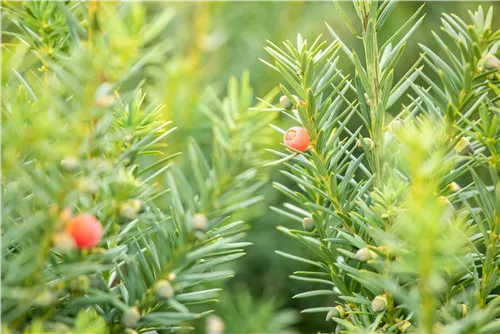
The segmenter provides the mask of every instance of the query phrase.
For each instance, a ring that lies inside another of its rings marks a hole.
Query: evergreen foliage
[[[306,129],[311,138],[311,146],[304,154],[288,147],[288,152],[272,151],[279,159],[272,164],[284,164],[288,169],[281,172],[296,184],[298,190],[276,182],[275,187],[292,201],[274,210],[297,222],[312,222],[312,229],[278,228],[309,250],[310,258],[276,251],[286,258],[308,264],[311,271],[296,271],[290,278],[324,285],[324,289],[303,292],[294,297],[299,298],[322,296],[317,307],[306,309],[302,313],[323,313],[336,324],[335,331],[353,333],[384,332],[455,333],[497,333],[500,329],[499,292],[500,179],[499,66],[485,66],[485,60],[499,53],[500,31],[492,31],[493,9],[472,11],[467,21],[453,14],[443,14],[441,34],[431,33],[442,49],[433,51],[423,44],[421,57],[398,82],[393,82],[394,71],[413,32],[424,19],[419,10],[394,34],[383,42],[378,36],[397,2],[354,1],[353,5],[360,22],[359,27],[348,20],[342,4],[333,2],[348,30],[363,41],[363,51],[351,50],[329,26],[334,42],[328,43],[319,37],[311,44],[299,34],[295,45],[286,40],[281,48],[270,41],[266,49],[274,61],[263,61],[283,77],[282,91],[291,101],[295,93],[299,98],[296,109],[289,110],[269,105],[270,110],[280,111]],[[341,52],[354,66],[355,74],[342,72],[338,65]],[[389,115],[406,96],[409,105],[402,104],[398,114],[392,121]],[[359,119],[361,126],[352,130],[348,123]],[[274,126],[281,134],[286,131]]]
[[[244,222],[231,220],[230,216],[262,199],[254,194],[265,182],[265,175],[257,167],[262,165],[261,136],[274,115],[262,118],[260,111],[249,111],[252,95],[247,73],[240,81],[230,79],[228,97],[220,101],[213,90],[202,107],[212,122],[214,137],[212,158],[205,157],[193,139],[188,150],[190,168],[186,170],[175,166],[179,153],[171,152],[167,146],[175,127],[162,117],[162,106],[148,100],[142,90],[143,82],[132,85],[148,66],[154,66],[159,48],[166,50],[164,42],[154,43],[157,34],[167,22],[168,11],[146,25],[129,25],[123,17],[130,16],[133,22],[143,20],[136,4],[122,6],[117,13],[114,4],[42,2],[28,2],[22,4],[8,3],[2,14],[17,28],[12,30],[10,43],[4,44],[4,64],[9,64],[13,70],[3,73],[2,112],[2,322],[4,331],[33,333],[48,332],[152,332],[181,329],[183,321],[199,318],[209,313],[220,289],[215,281],[233,276],[233,272],[220,266],[244,255],[243,249],[250,243],[239,241],[248,227]],[[67,220],[81,213],[96,216],[104,227],[104,236],[96,248],[77,250],[63,230]]]

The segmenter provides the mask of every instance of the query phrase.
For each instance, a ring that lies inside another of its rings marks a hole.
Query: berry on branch
[[[72,219],[67,223],[66,227],[66,231],[73,239],[78,248],[82,249],[86,248],[90,248],[98,244],[102,237],[103,229],[101,223],[94,216],[87,214],[82,214]]]
[[[284,144],[289,147],[299,151],[304,152],[308,147],[310,143],[310,136],[305,128],[296,126],[291,128],[285,133],[284,138]]]

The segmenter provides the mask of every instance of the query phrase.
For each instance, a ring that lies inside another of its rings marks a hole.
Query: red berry
[[[285,134],[284,137],[284,144],[287,146],[299,151],[304,152],[308,148],[310,141],[310,137],[306,129],[302,127],[296,127],[298,126],[290,128]]]
[[[78,248],[82,249],[85,248],[90,248],[98,244],[101,239],[103,232],[103,228],[100,222],[94,216],[87,214],[82,214],[72,219],[67,223],[66,228],[66,232],[72,237],[76,244]]]

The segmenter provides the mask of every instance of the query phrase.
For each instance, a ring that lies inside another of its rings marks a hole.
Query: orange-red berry
[[[289,147],[299,151],[304,152],[308,147],[310,143],[310,136],[305,128],[296,126],[291,128],[285,133],[284,138],[284,144]]]
[[[78,248],[82,249],[85,248],[90,248],[98,244],[101,239],[103,232],[103,228],[101,224],[98,219],[91,215],[87,214],[82,214],[72,219],[67,223],[66,227],[66,231],[73,239]]]

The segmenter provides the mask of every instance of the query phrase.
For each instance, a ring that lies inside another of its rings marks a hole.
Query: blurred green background
[[[139,22],[139,12],[144,14],[146,23],[161,15],[171,20],[156,38],[165,48],[155,54],[155,66],[145,66],[142,76],[146,78],[144,89],[150,101],[165,104],[164,117],[173,121],[178,128],[169,144],[170,152],[183,151],[190,137],[195,137],[205,151],[210,151],[211,124],[198,107],[207,98],[206,89],[211,86],[222,97],[225,93],[225,88],[231,75],[240,77],[244,70],[249,70],[255,95],[262,96],[279,84],[280,76],[258,59],[270,60],[263,48],[267,39],[278,45],[285,39],[295,41],[298,32],[306,39],[313,40],[321,33],[324,39],[333,42],[324,22],[331,26],[349,48],[360,49],[361,43],[347,29],[330,1],[221,2],[129,2],[116,7],[118,11],[130,5],[123,15],[127,28],[133,30]],[[226,287],[215,310],[224,323],[226,333],[300,333],[331,332],[335,326],[324,321],[323,315],[300,314],[299,310],[327,303],[311,299],[292,299],[292,296],[305,290],[313,290],[309,283],[289,280],[288,276],[294,271],[305,269],[273,253],[277,249],[298,255],[306,251],[275,228],[280,225],[299,228],[271,210],[268,206],[279,206],[286,199],[271,187],[271,181],[289,184],[289,180],[282,177],[277,168],[268,168],[270,183],[261,191],[264,201],[233,218],[249,219],[252,226],[247,239],[255,244],[247,249],[247,255],[231,265],[237,273],[235,279],[226,281]],[[430,32],[439,30],[441,13],[454,13],[462,17],[467,17],[467,10],[475,10],[480,4],[484,8],[495,7],[495,18],[500,8],[500,1],[462,1],[448,2],[428,1],[423,10],[426,18],[406,47],[405,54],[395,72],[395,83],[418,58],[421,51],[417,43],[424,43],[434,50],[437,44]],[[423,3],[406,1],[398,4],[384,27],[381,38],[386,38],[399,29]],[[195,325],[199,333],[217,333],[217,318],[210,317]],[[352,4],[344,1],[343,6],[351,22],[358,22]],[[270,148],[279,148],[282,137],[278,133],[266,139]],[[132,55],[139,42],[125,39],[120,47],[129,48]],[[344,74],[354,74],[350,65],[340,59]],[[291,124],[280,116],[276,122],[284,129]],[[2,68],[2,81],[9,75]],[[131,80],[131,85],[137,85],[138,81]],[[6,23],[2,23],[2,30],[6,29]]]
[[[147,7],[153,16],[166,6],[174,9],[177,14],[165,34],[176,39],[176,57],[184,57],[166,65],[163,79],[165,83],[164,92],[155,92],[155,97],[162,99],[167,105],[167,117],[173,119],[182,132],[182,136],[193,136],[200,139],[209,134],[209,125],[196,110],[197,105],[203,97],[202,91],[209,85],[221,94],[230,76],[239,76],[244,68],[251,72],[251,82],[257,96],[263,96],[280,82],[280,77],[258,59],[270,60],[263,48],[267,39],[278,45],[287,38],[295,43],[297,32],[312,41],[321,33],[326,40],[333,41],[324,22],[329,24],[350,48],[358,49],[363,45],[346,28],[331,2],[298,1],[294,2],[277,1],[273,2],[242,2],[148,3]],[[313,288],[287,278],[293,271],[300,270],[296,262],[288,261],[273,252],[277,249],[299,255],[306,251],[275,228],[279,225],[291,227],[295,224],[270,210],[268,206],[278,206],[286,199],[272,188],[270,182],[263,192],[266,201],[244,213],[246,218],[253,215],[252,226],[248,238],[255,244],[246,250],[249,254],[234,264],[237,274],[236,278],[227,282],[226,292],[221,297],[222,301],[217,307],[217,315],[224,320],[226,333],[244,332],[249,333],[275,332],[286,333],[285,329],[300,333],[331,332],[334,324],[325,322],[323,315],[299,314],[300,309],[326,304],[313,299],[291,299],[293,295]],[[430,32],[439,30],[441,13],[454,13],[462,17],[468,17],[467,10],[493,7],[496,16],[500,7],[500,2],[490,1],[465,1],[451,2],[431,1],[426,3],[423,12],[427,16],[406,47],[405,54],[395,72],[395,83],[418,58],[421,51],[417,43],[424,43],[433,50],[437,44]],[[381,35],[383,39],[396,31],[424,3],[404,1],[398,4],[389,19]],[[352,23],[357,21],[352,3],[341,2]],[[289,183],[276,169],[269,169],[270,180]],[[282,136],[277,133],[269,142],[270,147],[278,147]],[[199,332],[211,329],[211,320],[199,327]],[[346,73],[353,73],[353,69],[340,59]],[[281,117],[278,121],[284,129],[291,124]],[[273,312],[282,312],[276,317]]]

